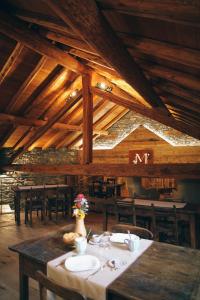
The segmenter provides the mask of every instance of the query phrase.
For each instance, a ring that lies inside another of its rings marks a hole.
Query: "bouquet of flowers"
[[[88,202],[84,195],[82,194],[78,194],[75,199],[74,201],[73,212],[73,216],[75,216],[79,218],[83,219],[87,213],[89,207]]]

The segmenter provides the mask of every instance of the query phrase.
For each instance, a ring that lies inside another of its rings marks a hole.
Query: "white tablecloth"
[[[130,266],[152,243],[152,241],[148,240],[141,239],[140,246],[137,251],[131,252],[127,249],[127,245],[124,244],[112,243],[110,248],[106,249],[101,247],[98,245],[92,245],[88,244],[86,254],[93,255],[99,258],[102,266],[105,266],[99,272],[92,276],[88,278],[89,274],[94,272],[94,270],[78,272],[71,272],[65,269],[63,264],[61,264],[65,258],[75,255],[74,251],[68,253],[62,256],[51,261],[47,265],[47,275],[56,282],[61,285],[68,288],[72,288],[77,290],[83,295],[89,298],[96,300],[106,300],[106,289],[108,285],[112,282]],[[117,270],[113,270],[106,262],[115,258],[120,260],[121,266]],[[49,295],[49,299],[55,299],[54,295]]]
[[[173,206],[176,206],[177,209],[184,208],[186,204],[185,202],[180,202],[168,201],[162,200],[164,201],[153,200],[139,199],[135,199],[134,201],[135,205],[147,206],[151,206],[152,204],[156,207],[167,208],[173,208]],[[126,198],[122,200],[128,202],[133,200],[130,198]]]

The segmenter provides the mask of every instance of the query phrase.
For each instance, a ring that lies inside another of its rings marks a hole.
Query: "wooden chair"
[[[116,219],[117,223],[123,223],[128,224],[126,223],[136,226],[136,212],[135,210],[134,199],[129,198],[126,202],[122,199],[116,199],[115,202],[115,209]]]
[[[125,224],[117,224],[112,226],[112,232],[127,233],[129,230],[130,232],[130,233],[138,235],[140,238],[147,239],[153,239],[153,233],[149,230],[145,228],[131,225]]]
[[[46,290],[48,290],[54,293],[63,299],[68,300],[84,300],[87,299],[76,291],[63,287],[59,285],[52,280],[48,278],[47,277],[45,274],[40,271],[37,271],[36,274],[36,279],[39,283],[40,300],[46,300]]]
[[[175,205],[173,205],[173,208],[163,208],[155,209],[156,227],[157,235],[159,239],[159,241],[164,242],[165,240],[170,243],[172,243],[178,245],[179,243],[178,221],[177,214],[177,210]]]
[[[63,217],[66,212],[66,202],[65,195],[64,191],[60,188],[57,187],[56,190],[46,192],[47,200],[47,208],[48,214],[50,221],[52,218],[52,213],[55,213],[56,217],[56,222],[58,219],[58,213],[61,212]]]
[[[37,211],[37,217],[40,211],[41,215],[41,220],[45,219],[44,218],[45,210],[45,202],[44,191],[31,189],[26,193],[24,210],[25,214],[25,224],[27,224],[29,222],[32,227],[32,215],[33,211]],[[30,221],[29,219],[30,216]]]
[[[120,199],[116,199],[115,202],[115,208],[117,223],[120,223],[131,224],[135,226],[144,227],[150,230],[152,219],[151,212],[148,216],[146,215],[139,215],[137,214],[137,210],[135,204],[135,200],[132,198],[127,198],[126,200]]]

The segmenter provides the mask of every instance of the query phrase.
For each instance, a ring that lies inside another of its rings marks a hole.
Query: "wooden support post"
[[[92,146],[93,126],[93,98],[90,87],[91,87],[91,74],[87,74],[86,76],[85,73],[82,77],[83,100],[83,152],[82,163],[84,164],[88,164],[92,162]]]

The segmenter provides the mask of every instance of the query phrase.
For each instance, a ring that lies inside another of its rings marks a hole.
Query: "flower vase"
[[[86,237],[87,234],[84,222],[84,218],[82,218],[76,217],[76,219],[75,232],[79,234],[84,237]]]

